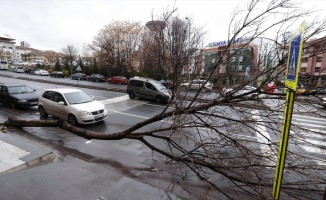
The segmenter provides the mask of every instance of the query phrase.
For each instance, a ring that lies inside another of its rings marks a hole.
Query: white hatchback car
[[[182,83],[180,86],[182,90],[191,89],[197,90],[201,88],[204,84],[204,86],[202,90],[204,92],[208,91],[212,91],[212,88],[213,84],[211,84],[208,80],[206,83],[206,80],[192,80],[192,82],[190,83]]]
[[[85,124],[95,123],[104,120],[107,116],[108,112],[103,103],[99,102],[92,97],[86,93],[80,90],[76,89],[48,89],[38,98],[38,109],[41,117],[46,117],[49,115],[65,119],[72,125]]]
[[[243,95],[241,94],[250,93],[246,95],[241,98],[262,98],[266,97],[266,94],[260,94],[256,92],[249,93],[252,91],[257,90],[258,89],[249,85],[244,85],[246,86],[240,87],[238,91],[233,94],[234,89],[232,88],[225,88],[222,92],[226,94],[231,94],[234,96]],[[236,85],[233,87],[236,88],[240,86]]]
[[[44,70],[40,70],[40,74],[39,72],[38,75],[43,76],[49,76],[49,75],[48,71]]]

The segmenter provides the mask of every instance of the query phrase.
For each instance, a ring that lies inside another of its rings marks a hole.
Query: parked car
[[[72,75],[71,74],[71,79],[74,80],[86,80],[86,76],[87,78],[86,74],[82,73],[76,73]]]
[[[41,117],[47,117],[50,115],[57,117],[62,118],[66,120],[73,125],[84,124],[88,124],[98,122],[104,120],[107,116],[108,112],[105,108],[105,105],[81,90],[75,89],[48,89],[38,98],[38,109]]]
[[[91,75],[86,77],[87,82],[88,81],[105,82],[105,77],[103,75],[99,74],[91,74]]]
[[[192,80],[191,83],[182,83],[180,86],[182,90],[191,89],[197,90],[201,88],[202,86],[203,84],[204,86],[202,91],[204,92],[208,91],[212,91],[212,86],[213,86],[208,80],[206,84],[206,80]]]
[[[158,82],[162,83],[166,88],[172,88],[173,86],[173,81],[171,80],[163,80],[163,79]]]
[[[126,77],[122,76],[114,76],[110,78],[107,79],[109,80],[107,80],[110,85],[112,83],[117,84],[126,84],[128,83],[128,79]]]
[[[22,84],[1,84],[0,87],[0,103],[7,105],[13,108],[19,108],[36,106],[38,102],[38,96],[35,92],[36,90],[29,87],[29,86]]]
[[[36,75],[43,76],[49,76],[49,75],[48,71],[44,70],[38,70],[34,71],[35,76]]]
[[[225,88],[223,91],[223,93],[233,95],[231,96],[236,96],[241,95],[247,93],[250,93],[246,95],[242,97],[245,98],[259,98],[266,97],[266,94],[260,94],[256,92],[252,92],[251,94],[250,92],[255,90],[258,89],[249,85],[246,85],[240,88],[237,92],[233,93],[233,91],[237,89],[240,86],[236,85],[232,87],[234,88]]]
[[[51,77],[59,77],[64,78],[65,76],[65,74],[61,71],[54,71],[48,75]]]
[[[24,73],[24,71],[23,67],[17,66],[13,69],[14,72],[19,73]]]
[[[127,92],[129,95],[130,99],[134,99],[136,97],[152,100],[154,100],[158,103],[168,102],[171,98],[172,92],[159,82],[152,79],[142,78],[130,78],[127,87]]]
[[[28,68],[24,70],[24,73],[27,74],[33,74],[35,70],[34,68]]]

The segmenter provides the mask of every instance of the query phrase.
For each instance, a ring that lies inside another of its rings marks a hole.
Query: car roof
[[[0,85],[3,85],[8,87],[19,86],[28,86],[24,84],[10,83],[0,83]]]
[[[152,78],[140,77],[133,77],[135,78],[130,78],[130,80],[138,80],[149,81],[153,81],[153,79]]]
[[[82,91],[78,89],[66,88],[60,88],[58,89],[47,89],[44,91],[52,91],[62,93],[66,93],[77,92]]]

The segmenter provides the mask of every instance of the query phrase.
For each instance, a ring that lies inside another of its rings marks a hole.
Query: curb
[[[39,163],[44,162],[49,160],[53,160],[56,156],[53,152],[47,154],[30,161],[27,162],[23,164],[7,170],[3,172],[0,173],[0,176],[3,175],[18,171],[24,169],[28,167],[30,167]]]

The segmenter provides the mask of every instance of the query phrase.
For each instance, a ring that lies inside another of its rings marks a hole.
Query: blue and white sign
[[[234,44],[238,44],[243,42],[244,41],[243,38],[236,38],[236,39],[229,41],[231,40],[225,40],[216,42],[212,42],[207,45],[207,47],[212,47],[221,46],[225,46],[229,44],[229,43]]]
[[[298,66],[298,61],[300,49],[301,34],[293,38],[293,39],[291,42],[291,46],[289,56],[289,61],[287,75],[287,80],[292,81],[296,81],[296,78]]]

